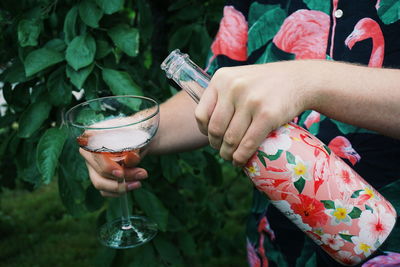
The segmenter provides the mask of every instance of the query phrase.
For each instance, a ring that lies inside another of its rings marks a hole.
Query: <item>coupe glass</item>
[[[159,106],[157,102],[150,98],[138,96],[111,96],[91,100],[77,105],[70,109],[66,114],[66,120],[70,131],[73,135],[81,148],[92,153],[98,154],[108,160],[114,161],[123,167],[127,161],[139,161],[158,128],[159,122]],[[108,247],[120,249],[136,247],[149,241],[157,234],[157,225],[146,217],[140,216],[132,216],[128,207],[128,203],[125,178],[118,179],[118,191],[124,194],[120,197],[122,217],[107,223],[100,227],[99,232],[99,238],[102,244]]]

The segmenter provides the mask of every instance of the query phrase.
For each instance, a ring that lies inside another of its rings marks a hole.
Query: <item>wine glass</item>
[[[134,160],[138,162],[145,151],[147,146],[157,131],[159,122],[159,106],[157,102],[150,98],[138,96],[112,96],[94,99],[77,105],[66,112],[66,121],[69,129],[81,148],[92,153],[100,154],[108,160],[114,161],[123,167],[126,162]],[[99,232],[99,239],[102,244],[108,247],[121,249],[135,247],[150,241],[157,233],[157,225],[146,217],[140,216],[132,216],[128,207],[125,178],[118,179],[118,189],[122,196],[120,197],[122,217],[107,223],[100,227]]]

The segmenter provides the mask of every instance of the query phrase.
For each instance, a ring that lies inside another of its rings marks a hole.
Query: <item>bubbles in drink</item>
[[[119,152],[141,148],[149,142],[151,138],[150,134],[136,125],[132,125],[127,127],[106,129],[90,130],[86,130],[82,136],[78,137],[78,143],[87,150],[97,152]],[[97,124],[91,125],[91,128],[104,128],[109,127],[115,123],[114,119],[109,121],[105,121]]]

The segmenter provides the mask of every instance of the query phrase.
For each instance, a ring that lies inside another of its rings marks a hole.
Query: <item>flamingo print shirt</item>
[[[383,67],[400,68],[400,1],[388,0],[280,0],[236,1],[227,1],[223,14],[219,30],[211,46],[211,55],[206,68],[211,73],[220,67],[250,64],[261,64],[281,60],[314,59],[336,60],[366,65],[372,67]],[[385,137],[370,131],[330,119],[315,111],[305,111],[298,118],[298,124],[307,129],[325,143],[333,151],[342,158],[375,188],[388,192],[400,192],[400,141]],[[332,266],[338,265],[306,239],[304,234],[275,209],[262,194],[255,190],[252,211],[247,227],[247,244],[248,258],[250,266]],[[382,249],[400,252],[400,248],[395,246],[393,240],[400,240],[400,231],[399,226]],[[384,262],[389,256],[383,253],[372,261],[370,266],[385,266]],[[394,266],[400,266],[400,256],[395,253],[389,255],[397,261]],[[398,198],[393,203],[400,203]]]

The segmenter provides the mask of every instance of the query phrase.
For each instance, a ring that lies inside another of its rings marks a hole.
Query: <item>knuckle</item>
[[[214,125],[209,125],[208,130],[209,135],[210,135],[214,137],[222,137],[223,135],[223,130],[219,127],[218,126],[213,124]]]
[[[237,145],[238,141],[236,136],[235,135],[228,132],[224,135],[223,142],[229,147],[235,147]]]

